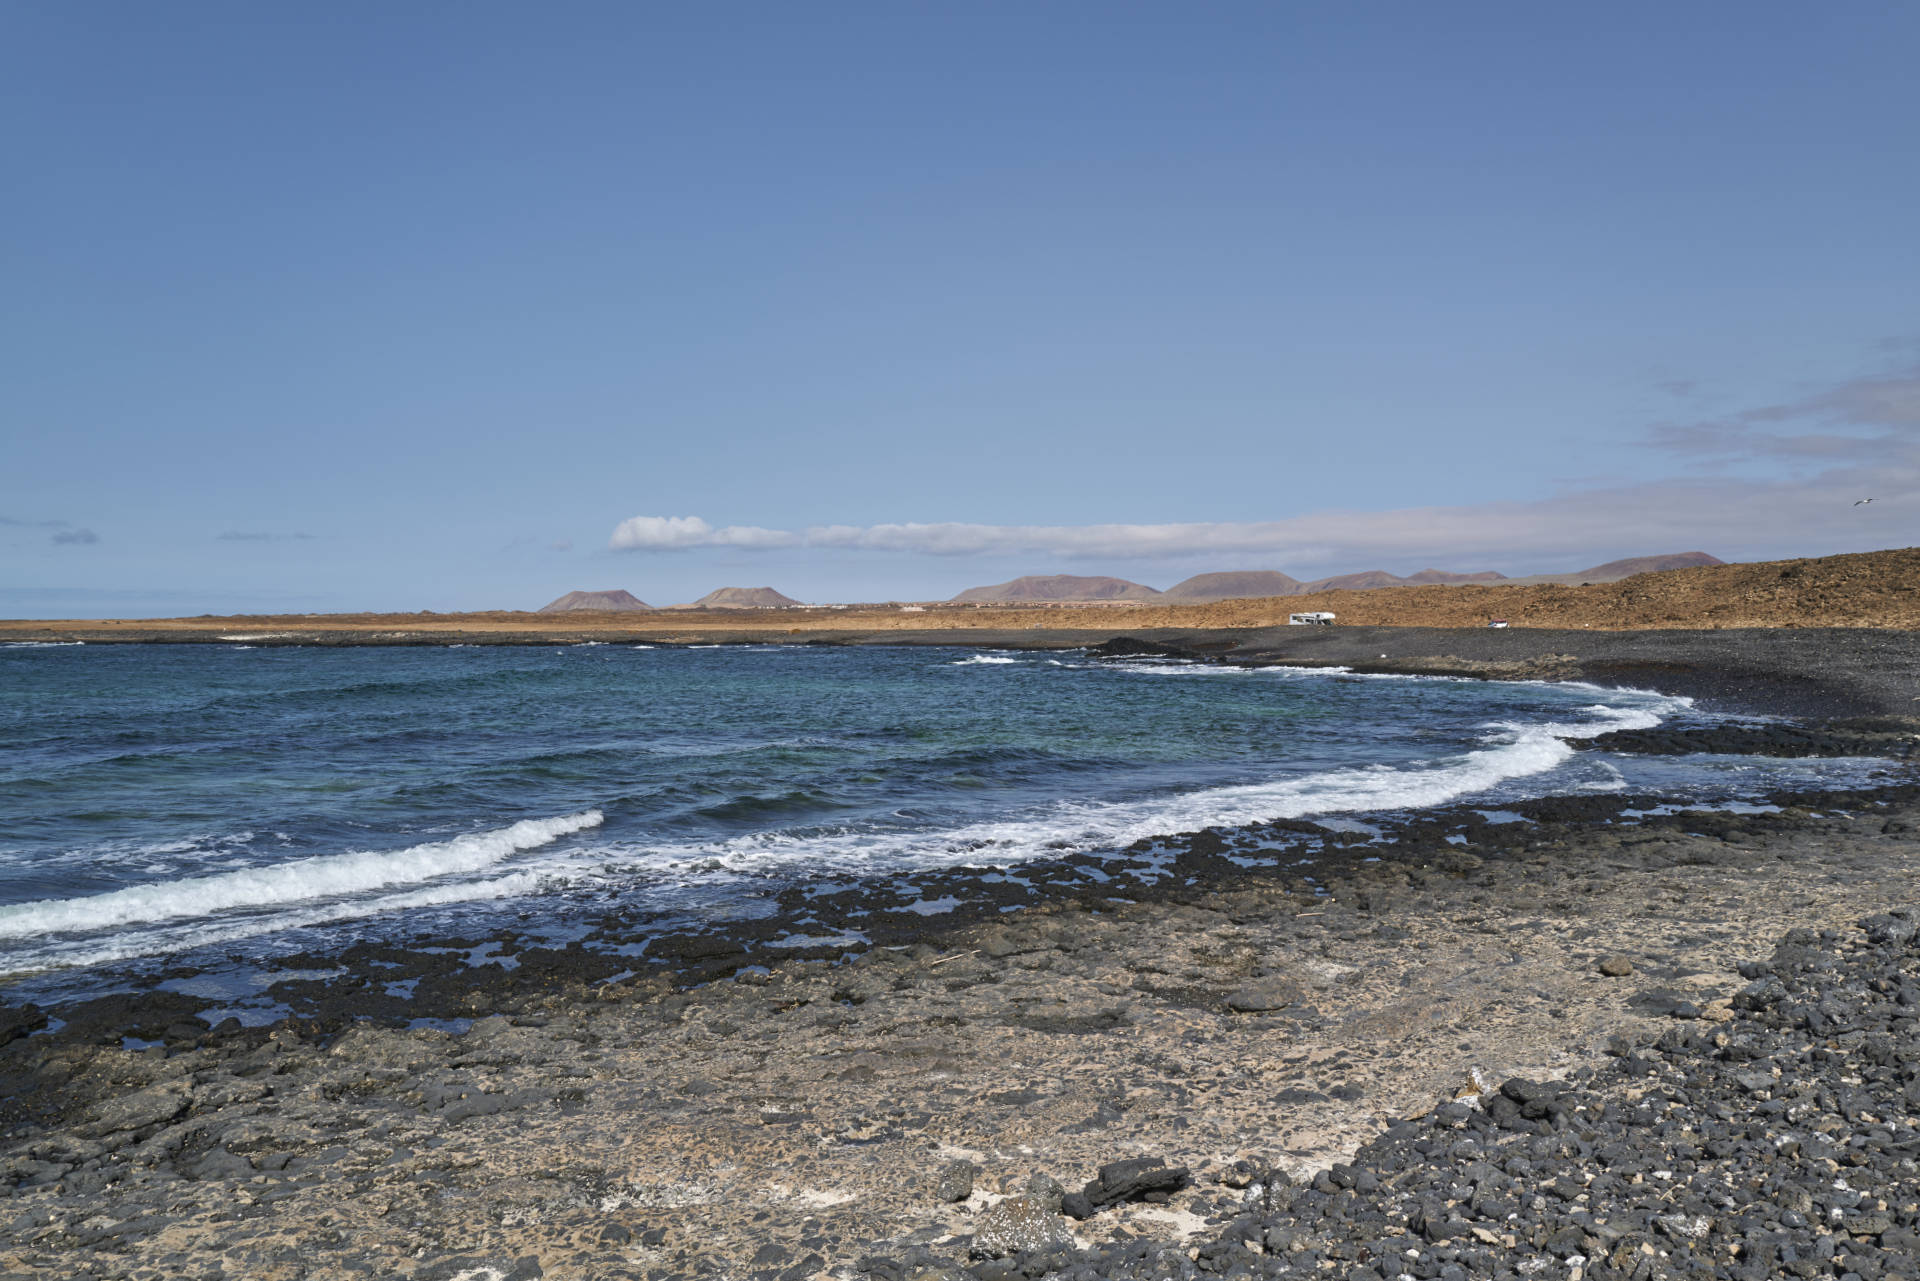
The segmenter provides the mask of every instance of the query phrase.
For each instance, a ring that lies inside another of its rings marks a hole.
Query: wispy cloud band
[[[1254,556],[1278,564],[1308,566],[1370,559],[1495,557],[1501,562],[1606,553],[1613,549],[1649,551],[1706,550],[1729,556],[1868,542],[1884,546],[1920,535],[1913,513],[1920,504],[1920,459],[1898,471],[1863,475],[1854,469],[1826,474],[1811,484],[1734,479],[1672,480],[1590,491],[1544,501],[1319,513],[1272,521],[1066,526],[921,523],[814,527],[800,532],[708,526],[705,533],[688,533],[685,523],[699,518],[650,518],[683,522],[671,539],[650,542],[631,533],[612,544],[623,551],[679,551],[702,547],[874,551],[946,557],[1032,555],[1057,559],[1132,561]],[[1871,508],[1855,508],[1855,498],[1876,496]]]
[[[0,516],[0,526],[18,528],[47,529],[55,531],[50,536],[50,541],[56,545],[92,545],[102,540],[96,532],[88,528],[76,527],[70,521],[59,519],[23,520],[7,516]]]
[[[872,551],[943,557],[1034,556],[1068,560],[1165,561],[1236,557],[1301,567],[1411,557],[1439,560],[1497,559],[1504,565],[1582,556],[1699,549],[1736,557],[1920,541],[1920,368],[1841,383],[1795,400],[1716,419],[1656,428],[1647,444],[1715,464],[1757,462],[1771,469],[1822,468],[1802,476],[1683,476],[1574,492],[1544,500],[1303,514],[1270,521],[1037,525],[931,522],[815,526],[793,531],[746,525],[715,526],[698,516],[635,516],[616,527],[609,544],[615,551],[660,552],[707,548]],[[1799,433],[1779,430],[1784,422],[1804,425]]]

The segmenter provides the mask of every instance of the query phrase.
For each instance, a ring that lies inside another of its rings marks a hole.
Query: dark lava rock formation
[[[1914,756],[1917,743],[1909,725],[1869,720],[1805,724],[1663,726],[1642,730],[1616,730],[1589,738],[1568,740],[1574,748],[1661,756],[1698,754],[1755,755],[1778,757],[1830,757],[1865,756],[1898,759]]]

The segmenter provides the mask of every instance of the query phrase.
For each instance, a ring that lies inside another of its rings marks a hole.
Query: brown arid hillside
[[[1640,573],[1718,565],[1725,563],[1706,552],[1695,551],[1673,554],[1631,558],[1610,562],[1581,572],[1590,579],[1625,577]]]
[[[1061,602],[1084,601],[1146,601],[1158,599],[1161,595],[1156,589],[1116,577],[1064,575],[1029,575],[1000,584],[966,589],[952,598],[955,603],[1043,601]]]
[[[1611,582],[1580,586],[1561,584],[1449,585],[1295,596],[1279,602],[1235,601],[1209,607],[1217,613],[1207,625],[1230,626],[1229,618],[1246,618],[1252,626],[1284,621],[1284,613],[1311,610],[1334,611],[1340,624],[1471,628],[1501,617],[1513,627],[1627,629],[1782,627],[1920,627],[1920,547],[1802,560],[1712,565],[1644,573]]]
[[[1315,595],[1321,593],[1449,584],[1498,583],[1529,585],[1552,583],[1587,585],[1618,580],[1633,574],[1723,564],[1717,557],[1698,551],[1628,558],[1569,573],[1538,574],[1512,578],[1497,571],[1460,572],[1429,568],[1404,577],[1384,570],[1363,571],[1303,582],[1281,571],[1233,571],[1208,573],[1192,576],[1158,594],[1158,603],[1209,603],[1241,598]],[[1100,580],[1055,576],[1020,579],[994,588],[974,588],[952,599],[959,601],[1154,599],[1149,588],[1140,589],[1148,595],[1102,596],[1087,593],[1051,595],[1042,593],[1092,582],[1120,583],[1126,580]]]
[[[1385,571],[1375,570],[1336,576],[1304,583],[1295,594],[1303,596],[1330,592],[1371,590],[1412,585],[1409,580]]]
[[[598,591],[572,591],[542,607],[538,612],[543,614],[586,611],[599,612],[630,612],[651,611],[653,607],[622,589]]]
[[[801,603],[770,587],[753,588],[724,587],[709,593],[690,605],[672,607],[676,609],[757,609],[794,607]]]
[[[718,636],[737,638],[880,638],[895,632],[950,635],[958,643],[971,631],[1030,634],[1055,630],[1107,636],[1156,628],[1199,629],[1284,626],[1289,612],[1332,611],[1339,625],[1483,628],[1491,618],[1506,618],[1512,627],[1561,629],[1868,628],[1920,629],[1920,547],[1813,559],[1705,566],[1639,575],[1606,584],[1478,584],[1388,588],[1183,605],[1120,602],[1083,605],[932,604],[907,611],[897,606],[805,606],[776,609],[687,609],[670,613],[590,613],[347,614],[136,620],[0,621],[0,640],[233,641],[252,643],[437,644],[463,639],[512,643],[624,638],[667,641]]]
[[[1610,582],[1638,574],[1725,564],[1720,559],[1707,552],[1689,552],[1637,557],[1613,561],[1581,571],[1553,574],[1539,574],[1516,577],[1508,581],[1518,584],[1557,583],[1575,585]]]
[[[1296,593],[1303,584],[1281,571],[1226,571],[1195,575],[1176,584],[1162,593],[1162,600],[1169,603],[1180,601],[1200,602],[1268,596],[1282,596]]]

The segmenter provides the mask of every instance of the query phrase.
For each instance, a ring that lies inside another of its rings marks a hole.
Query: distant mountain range
[[[1111,576],[1035,575],[965,590],[950,599],[955,603],[1155,602],[1174,604],[1204,603],[1231,599],[1314,595],[1322,592],[1440,584],[1500,583],[1508,585],[1604,583],[1643,573],[1724,563],[1703,551],[1620,559],[1579,572],[1511,578],[1495,571],[1467,573],[1428,569],[1404,577],[1376,569],[1304,582],[1277,570],[1224,571],[1194,575],[1163,591],[1135,582]],[[754,588],[722,587],[691,603],[666,607],[672,610],[795,608],[803,603],[766,586]],[[651,612],[654,608],[624,590],[573,591],[540,608],[540,614],[585,611]]]
[[[624,590],[573,591],[538,609],[539,613],[558,613],[580,611],[611,612],[649,611],[654,608]]]
[[[1610,582],[1636,574],[1724,563],[1705,552],[1688,552],[1617,560],[1579,572],[1511,578],[1494,570],[1468,573],[1428,569],[1404,577],[1383,571],[1367,571],[1303,582],[1279,571],[1229,571],[1195,575],[1163,591],[1114,577],[1061,575],[1027,576],[996,585],[970,588],[951,598],[954,603],[1148,601],[1175,603],[1200,603],[1239,598],[1309,595],[1332,591],[1355,591],[1438,584],[1502,583],[1511,585]]]
[[[1576,573],[1537,575],[1506,580],[1518,584],[1553,583],[1573,584],[1616,581],[1636,574],[1724,564],[1720,559],[1709,554],[1697,551],[1617,560]]]

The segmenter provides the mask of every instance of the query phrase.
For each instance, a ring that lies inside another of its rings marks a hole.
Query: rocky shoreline
[[[1395,1122],[1351,1158],[1297,1182],[1284,1168],[1256,1160],[1222,1172],[1208,1230],[1187,1241],[1117,1240],[1083,1251],[1052,1217],[1061,1207],[1077,1218],[1095,1212],[1089,1197],[1144,1200],[1189,1185],[1189,1171],[1150,1159],[1106,1165],[1077,1197],[1043,1185],[995,1206],[966,1244],[973,1268],[928,1249],[862,1261],[868,1275],[890,1281],[941,1274],[991,1280],[1033,1277],[1138,1278],[1185,1276],[1400,1278],[1647,1277],[1895,1277],[1920,1275],[1920,998],[1920,911],[1907,908],[1863,918],[1857,931],[1792,929],[1766,959],[1743,963],[1733,999],[1665,1009],[1676,1022],[1644,1047],[1622,1037],[1609,1044],[1610,1063],[1547,1082],[1512,1076],[1495,1088],[1484,1082],[1418,1117]]]
[[[1247,1189],[1312,1184],[1367,1143],[1478,1082],[1568,1080],[1624,1044],[1640,1055],[1684,1014],[1722,1019],[1740,985],[1732,966],[1768,952],[1786,924],[1841,931],[1872,906],[1904,905],[1920,840],[1920,788],[1902,778],[1870,792],[1781,796],[1778,814],[1661,813],[1655,798],[1600,796],[1532,801],[1513,822],[1463,808],[1416,815],[1376,835],[1303,823],[1195,834],[1130,852],[1095,879],[1067,858],[1018,885],[973,873],[979,895],[934,918],[900,906],[964,888],[961,871],[816,895],[868,916],[871,947],[848,960],[747,950],[737,937],[679,935],[638,975],[578,975],[550,957],[449,970],[439,1008],[480,1016],[464,1035],[353,1018],[352,983],[292,991],[304,1012],[271,1028],[207,1028],[190,1009],[77,1010],[52,1034],[23,1035],[35,1016],[12,1011],[0,1053],[0,1276],[754,1277],[873,1276],[1166,1275],[1174,1255],[1231,1275],[1310,1255],[1356,1274],[1333,1225],[1298,1218],[1314,1201],[1262,1202],[1259,1232],[1294,1233],[1276,1254],[1218,1245],[1248,1213]],[[998,1207],[1038,1188],[1032,1231],[1072,1232],[1073,1254],[970,1258],[1024,1241]],[[1045,1208],[1048,1181],[1083,1190],[1091,1217],[1074,1223]],[[1427,1239],[1437,1277],[1461,1262]],[[121,1049],[128,1017],[153,1045]],[[1108,1166],[1122,1189],[1098,1207]]]
[[[1548,797],[1496,813],[1461,806],[1357,823],[1289,821],[1144,841],[1115,855],[814,884],[777,892],[762,919],[680,932],[608,911],[567,948],[503,934],[288,957],[269,993],[289,1015],[265,1027],[210,1020],[219,1002],[155,988],[0,1016],[0,1277],[806,1278],[1224,1276],[1487,1276],[1898,1275],[1916,1224],[1907,1083],[1920,1066],[1907,1006],[1914,857],[1920,854],[1920,786],[1909,763],[1861,790],[1773,795],[1771,812],[1674,811],[1652,795]],[[1891,707],[1907,671],[1873,672],[1867,650],[1832,665],[1853,721],[1672,727],[1578,745],[1620,751],[1913,756],[1911,721],[1858,718],[1864,689]],[[1809,1161],[1838,1161],[1861,1199],[1842,1205],[1807,1185]],[[1739,1183],[1763,1165],[1807,1194],[1762,1207]],[[1784,994],[1757,1005],[1741,986],[1772,978]],[[1739,1084],[1764,1059],[1780,1091]],[[1861,941],[1853,925],[1891,908]]]

